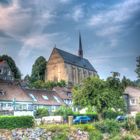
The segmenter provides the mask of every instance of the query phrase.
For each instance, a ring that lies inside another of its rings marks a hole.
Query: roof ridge
[[[67,53],[74,56],[78,57],[78,58],[87,60],[90,61],[88,59],[83,57],[84,58],[82,58],[79,56],[75,54],[71,53],[67,51],[65,51],[56,47],[54,49],[60,50],[61,51],[65,53]]]

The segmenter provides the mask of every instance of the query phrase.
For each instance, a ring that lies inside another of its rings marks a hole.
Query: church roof
[[[64,60],[64,62],[74,65],[84,68],[89,70],[93,71],[97,72],[96,71],[89,61],[86,59],[75,55],[67,52],[59,49],[57,48],[55,48],[57,51],[61,56]]]

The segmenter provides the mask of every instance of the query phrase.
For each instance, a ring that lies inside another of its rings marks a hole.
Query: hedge
[[[29,128],[33,127],[34,123],[34,118],[31,116],[0,116],[0,129],[7,129],[22,128]]]

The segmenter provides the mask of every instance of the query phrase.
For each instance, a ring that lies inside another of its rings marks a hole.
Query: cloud
[[[9,35],[5,32],[4,33],[1,29],[0,32],[0,38],[7,38],[12,39],[13,37]]]
[[[102,10],[100,13],[94,14],[91,16],[87,23],[88,26],[93,28],[98,36],[107,38],[111,41],[111,45],[113,41],[113,46],[115,46],[116,45],[118,40],[118,36],[122,35],[124,31],[126,32],[129,31],[129,24],[131,23],[131,28],[133,28],[136,26],[132,27],[132,24],[135,25],[134,21],[136,21],[133,19],[137,18],[138,14],[140,11],[140,0],[125,0],[121,2],[116,4],[110,8],[105,10]],[[132,22],[130,22],[131,20]],[[126,30],[127,27],[127,31]]]
[[[79,6],[75,6],[73,9],[72,18],[77,22],[83,18],[84,18],[85,15],[83,5],[78,5]]]

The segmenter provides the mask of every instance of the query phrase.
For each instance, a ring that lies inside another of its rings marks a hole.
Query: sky
[[[112,71],[119,72],[122,78],[124,75],[132,80],[136,80],[137,76],[135,72],[136,66],[136,57],[140,55],[140,0],[0,0],[0,55],[6,54],[10,56],[14,59],[22,74],[24,76],[31,73],[32,66],[36,59],[40,56],[44,56],[47,61],[56,43],[56,47],[77,55],[78,51],[78,39],[79,31],[81,32],[84,55],[91,63],[98,72],[99,76],[103,79],[105,79],[110,76]]]

